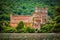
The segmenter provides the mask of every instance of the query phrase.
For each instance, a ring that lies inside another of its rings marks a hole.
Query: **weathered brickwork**
[[[42,8],[36,7],[35,9],[35,13],[34,11],[32,15],[33,16],[29,15],[24,16],[26,15],[20,15],[16,16],[18,15],[12,15],[11,13],[10,18],[10,25],[15,28],[17,27],[17,24],[21,21],[23,21],[25,26],[27,26],[25,27],[29,26],[33,28],[38,29],[40,28],[40,24],[46,24],[48,20],[48,8]]]

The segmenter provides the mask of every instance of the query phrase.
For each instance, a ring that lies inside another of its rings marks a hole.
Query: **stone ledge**
[[[60,33],[0,33],[0,40],[7,40],[5,39],[9,40],[7,39],[12,40],[60,40]]]

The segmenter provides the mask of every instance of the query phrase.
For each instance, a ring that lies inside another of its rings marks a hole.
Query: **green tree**
[[[24,25],[23,21],[20,21],[17,27],[17,29],[21,29],[25,26]]]
[[[22,28],[24,28],[24,24],[23,21],[20,21],[17,27],[16,28],[18,32],[22,32]]]
[[[55,22],[53,32],[60,32],[60,6],[55,6],[54,13],[55,19],[54,17]]]

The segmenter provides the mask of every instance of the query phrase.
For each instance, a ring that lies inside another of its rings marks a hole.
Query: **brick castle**
[[[32,16],[30,15],[25,15],[27,16],[21,15],[12,15],[11,13],[10,18],[10,25],[15,28],[16,28],[18,23],[21,21],[25,22],[24,23],[25,28],[26,27],[29,26],[36,29],[40,29],[40,24],[46,24],[48,21],[48,8],[42,8],[36,7],[35,9],[35,13],[34,11]]]

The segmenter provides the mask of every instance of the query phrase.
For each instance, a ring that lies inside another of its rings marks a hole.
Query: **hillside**
[[[43,7],[48,7],[49,11],[48,9],[48,13],[51,17],[52,15],[52,11],[55,5],[60,5],[59,1],[60,2],[59,0],[2,0],[1,2],[0,0],[1,8],[2,6],[0,13],[1,11],[1,15],[3,12],[3,18],[5,15],[5,20],[9,20],[9,16],[12,11],[14,14],[23,15],[31,15],[34,11],[36,6]]]

